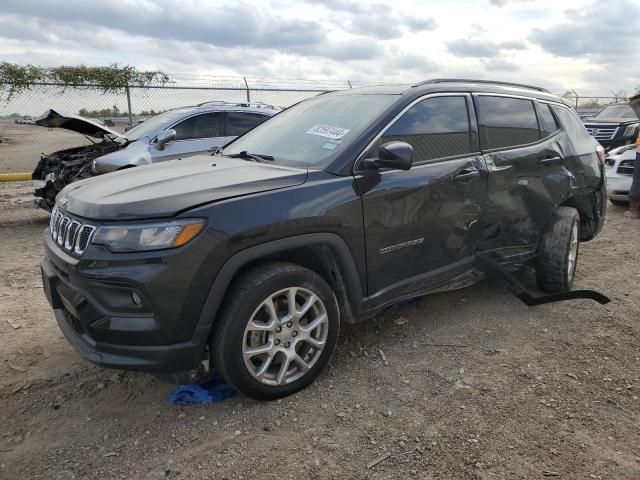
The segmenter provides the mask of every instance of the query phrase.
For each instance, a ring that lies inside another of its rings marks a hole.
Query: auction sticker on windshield
[[[336,140],[340,139],[346,135],[349,131],[348,129],[327,125],[315,125],[306,132],[307,134],[316,135],[323,137],[330,138]]]

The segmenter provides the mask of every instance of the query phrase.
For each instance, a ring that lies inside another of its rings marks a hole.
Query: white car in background
[[[611,202],[615,204],[627,204],[629,201],[629,192],[632,184],[636,154],[640,145],[638,144],[632,144],[616,148],[608,152],[605,162],[605,172],[607,184],[607,195]]]

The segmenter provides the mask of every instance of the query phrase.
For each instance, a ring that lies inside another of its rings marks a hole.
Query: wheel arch
[[[251,268],[262,263],[280,260],[298,264],[310,269],[322,277],[332,288],[338,298],[341,316],[345,322],[354,323],[363,297],[363,290],[354,259],[346,243],[339,235],[330,233],[315,233],[295,236],[269,242],[241,250],[229,258],[220,269],[208,294],[197,325],[197,330],[212,327],[220,307],[234,278]]]
[[[588,241],[594,238],[599,232],[602,227],[606,210],[606,192],[604,186],[589,193],[572,196],[558,206],[574,207],[578,212],[580,219],[580,241]]]

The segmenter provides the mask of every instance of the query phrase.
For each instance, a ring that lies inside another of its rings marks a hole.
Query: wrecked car
[[[580,297],[607,303],[601,293],[571,289],[579,259],[580,242],[594,239],[604,224],[606,201],[603,148],[589,135],[572,109],[546,90],[522,85],[470,80],[433,80],[412,85],[362,88],[323,94],[299,103],[233,141],[213,156],[195,156],[188,162],[169,161],[73,183],[59,193],[50,224],[44,233],[45,257],[41,265],[44,290],[62,332],[84,358],[106,367],[164,373],[191,370],[206,362],[239,392],[263,400],[290,395],[311,383],[328,362],[336,344],[340,325],[368,319],[394,304],[426,294],[470,286],[488,275],[498,274],[528,306]],[[525,266],[533,266],[542,296],[532,294],[510,272]]]
[[[138,125],[124,133],[120,133],[94,120],[52,109],[46,112],[34,121],[38,125],[51,128],[62,128],[82,134],[91,141],[91,145],[77,147],[43,155],[32,175],[37,205],[50,211],[53,207],[57,193],[68,184],[78,180],[122,169],[204,153],[220,147],[279,112],[277,108],[262,104],[230,104],[222,102],[209,102],[197,106],[174,109],[156,116]]]
[[[632,144],[616,148],[608,152],[605,161],[605,172],[607,180],[607,188],[609,200],[614,204],[619,205],[625,205],[629,203],[629,194],[631,189],[634,173],[637,152],[640,145],[640,137],[638,137],[638,144]]]

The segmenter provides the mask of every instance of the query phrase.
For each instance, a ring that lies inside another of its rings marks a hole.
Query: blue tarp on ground
[[[212,379],[203,385],[191,384],[180,385],[173,394],[170,395],[168,400],[171,405],[200,404],[211,404],[221,402],[237,393],[230,385],[226,384],[220,376],[215,375]]]

